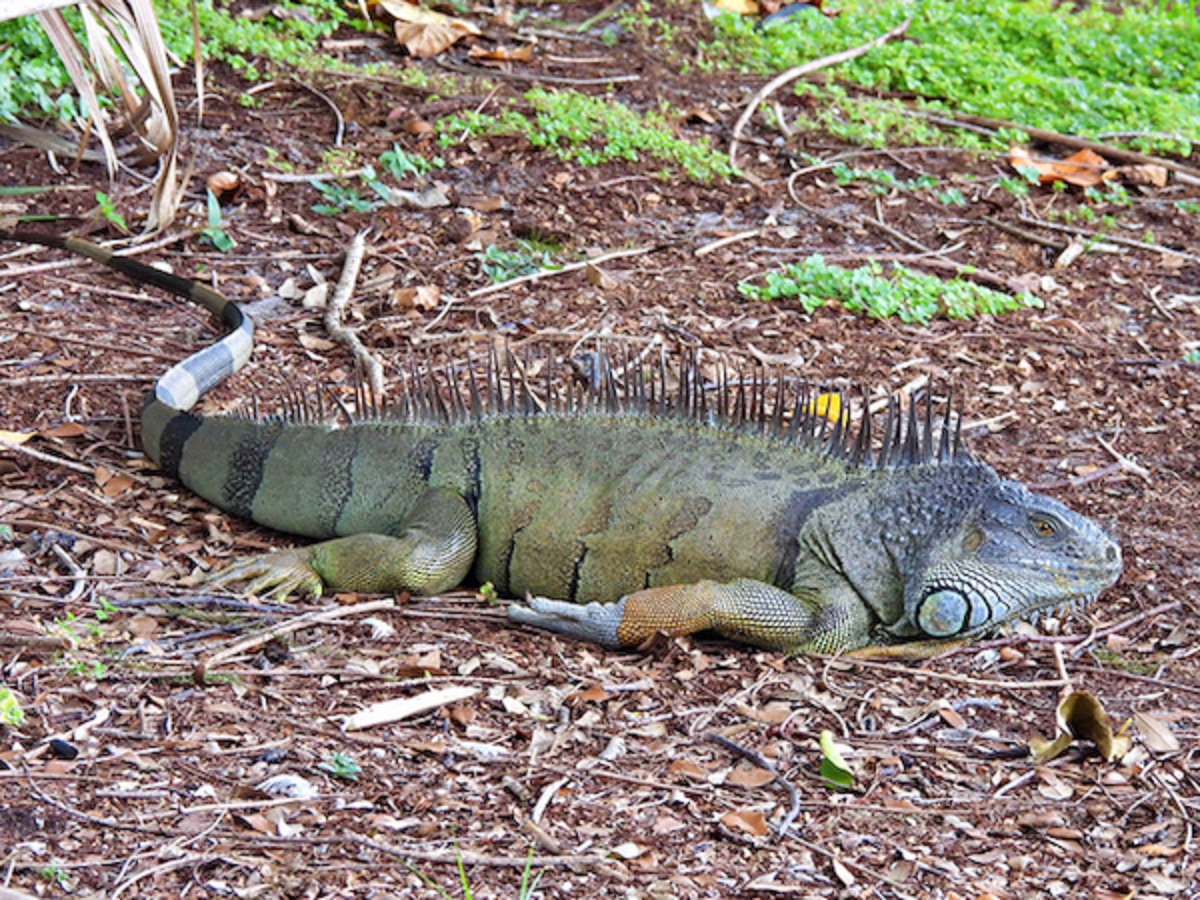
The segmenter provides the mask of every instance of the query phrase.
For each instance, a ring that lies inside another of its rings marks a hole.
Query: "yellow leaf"
[[[841,418],[841,400],[840,395],[833,393],[826,393],[818,396],[805,405],[804,412],[810,415],[827,418],[835,423]]]
[[[718,9],[744,16],[753,16],[759,14],[759,6],[756,0],[713,0],[712,5]]]
[[[1043,762],[1058,755],[1071,745],[1074,739],[1088,740],[1095,744],[1102,757],[1110,762],[1124,755],[1131,749],[1132,739],[1124,733],[1113,733],[1108,715],[1098,700],[1088,692],[1077,691],[1070,694],[1060,702],[1056,710],[1057,734],[1052,742],[1035,735],[1030,742],[1035,762]]]
[[[442,24],[453,25],[472,35],[478,35],[482,33],[475,25],[460,19],[452,18],[440,13],[403,0],[380,0],[379,5],[393,18],[398,21],[416,24]]]
[[[0,429],[0,442],[14,445],[18,445],[22,444],[34,436],[35,432],[24,433],[9,431]]]
[[[526,44],[515,48],[505,47],[486,48],[474,46],[468,51],[468,57],[486,62],[530,62],[532,58],[533,44]]]

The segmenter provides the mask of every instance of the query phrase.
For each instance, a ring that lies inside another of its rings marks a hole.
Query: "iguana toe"
[[[311,566],[309,548],[295,548],[276,551],[260,555],[229,566],[210,575],[206,580],[215,587],[226,588],[237,585],[242,593],[261,595],[265,594],[277,600],[282,600],[292,594],[310,595],[318,598],[322,593],[324,585],[320,576]]]
[[[508,617],[510,621],[552,631],[570,637],[600,644],[612,648],[621,647],[621,642],[616,638],[624,610],[624,598],[614,603],[592,603],[581,605],[539,597],[527,597],[528,606],[512,604],[508,606]]]

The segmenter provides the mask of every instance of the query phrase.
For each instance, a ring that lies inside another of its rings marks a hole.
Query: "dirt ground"
[[[1197,897],[1200,703],[1196,634],[1200,584],[1200,366],[1182,361],[1200,339],[1200,219],[1171,205],[1200,191],[1179,185],[1136,193],[1114,233],[1179,252],[1118,244],[1055,267],[1069,234],[1027,223],[1078,203],[1078,194],[1035,190],[1023,201],[996,187],[1005,163],[948,149],[862,150],[815,132],[784,139],[756,119],[742,161],[755,180],[708,186],[660,177],[653,161],[586,168],[550,158],[516,138],[480,138],[444,152],[403,123],[493,102],[485,88],[435,100],[380,76],[277,83],[250,109],[235,102],[246,86],[217,67],[202,128],[188,127],[185,156],[194,154],[193,205],[209,174],[237,171],[244,188],[224,209],[236,249],[222,255],[180,224],[138,255],[208,279],[255,310],[260,328],[253,365],[211,395],[205,409],[248,409],[253,394],[269,409],[293,385],[348,384],[355,363],[300,300],[319,278],[336,282],[351,234],[371,227],[351,321],[393,380],[416,353],[461,362],[496,338],[563,356],[603,334],[631,347],[698,348],[837,384],[903,390],[925,382],[954,387],[974,451],[992,465],[1108,525],[1124,547],[1125,575],[1090,611],[1051,618],[920,664],[786,657],[707,638],[664,640],[648,653],[616,653],[508,626],[501,610],[467,589],[434,599],[347,597],[280,608],[204,593],[189,577],[289,539],[221,514],[156,473],[136,449],[136,410],[154,378],[216,334],[201,313],[62,254],[5,247],[0,270],[0,428],[38,436],[0,459],[0,623],[0,672],[27,713],[24,726],[0,728],[0,888],[87,897],[460,897],[460,866],[475,898],[516,896],[528,861],[543,897],[877,896],[882,897]],[[921,327],[738,298],[737,282],[816,252],[849,265],[904,257],[921,272],[945,260],[1037,286],[1045,309]],[[626,34],[611,48],[592,36],[544,34],[532,65],[491,73],[499,97],[516,96],[540,79],[600,93],[613,75],[617,97],[644,110],[664,101],[698,111],[677,129],[724,145],[758,79],[686,73]],[[394,144],[447,162],[434,176],[451,205],[326,217],[310,210],[320,197],[297,173],[318,173],[337,130],[336,106],[347,142],[369,161]],[[100,186],[126,210],[143,202],[134,176],[108,186],[94,166],[59,178],[38,151],[0,144],[0,182],[58,186],[27,205],[32,212],[85,213]],[[1106,763],[1088,741],[1039,766],[1024,752],[1030,736],[1053,734],[1057,701],[1067,688],[1091,692],[1134,740],[1128,754]],[[532,236],[564,245],[564,259],[640,248],[644,251],[488,293],[477,251]],[[959,186],[970,204],[945,207],[921,191],[877,195],[816,168],[790,180],[798,151]],[[398,723],[344,732],[343,718],[379,701],[408,697],[430,703]],[[856,775],[853,791],[836,792],[819,778],[821,731],[835,735]],[[362,61],[396,52],[375,39],[349,34]],[[705,34],[700,11],[669,6],[678,27]],[[298,797],[261,787],[281,775]],[[745,759],[710,732],[761,755]],[[801,102],[784,91],[776,97],[793,114]],[[601,3],[569,9],[582,22]],[[419,65],[444,75],[446,59]]]

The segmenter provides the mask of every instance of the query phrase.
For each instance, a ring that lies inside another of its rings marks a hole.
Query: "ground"
[[[751,367],[761,360],[834,385],[900,390],[926,383],[954,389],[974,451],[994,467],[1107,524],[1124,547],[1125,575],[1094,607],[1018,629],[920,664],[782,656],[707,638],[664,640],[645,653],[617,653],[507,626],[499,608],[467,589],[434,599],[342,597],[281,607],[210,595],[188,577],[289,539],[223,515],[157,474],[135,449],[139,398],[164,368],[214,337],[202,314],[60,254],[6,247],[0,301],[0,428],[38,436],[0,458],[0,523],[12,529],[0,566],[2,677],[27,715],[23,726],[0,726],[0,833],[5,834],[1,887],[72,896],[410,897],[460,894],[459,864],[474,897],[516,897],[527,862],[543,897],[879,896],[884,897],[1197,896],[1198,595],[1200,576],[1198,366],[1184,359],[1200,337],[1200,218],[1172,204],[1200,193],[1185,184],[1135,193],[1117,233],[1179,251],[1113,245],[1056,268],[1058,251],[996,226],[997,220],[1063,243],[1070,236],[1027,224],[1080,198],[1039,188],[1022,200],[996,187],[1004,161],[948,149],[864,150],[812,132],[784,141],[760,119],[749,127],[741,161],[753,178],[699,185],[647,161],[588,167],[551,158],[517,138],[483,138],[443,151],[405,123],[428,97],[383,76],[275,83],[253,108],[235,102],[246,85],[215,66],[203,126],[186,133],[194,190],[216,171],[238,172],[243,189],[223,207],[235,249],[222,255],[179,224],[138,254],[205,278],[259,311],[259,344],[252,366],[211,395],[209,408],[243,408],[255,392],[268,407],[291,387],[349,383],[354,361],[299,301],[318,277],[335,283],[350,236],[369,225],[368,252],[350,318],[393,381],[417,353],[461,362],[500,336],[512,346],[568,355],[603,333],[631,347],[703,348]],[[924,272],[913,241],[998,279],[1036,284],[1045,308],[920,326],[738,297],[737,282],[816,252],[849,265],[904,256]],[[542,75],[591,80],[622,74],[621,99],[644,109],[663,99],[698,112],[676,128],[724,145],[758,79],[681,73],[641,44],[545,34],[534,64],[492,75],[505,97]],[[433,176],[452,205],[322,216],[315,190],[268,161],[267,146],[296,173],[318,172],[335,136],[334,106],[346,122],[346,143],[371,160],[394,144],[447,161]],[[29,208],[66,214],[86,211],[98,186],[131,209],[141,182],[86,167],[59,178],[39,152],[0,144],[3,183],[57,185]],[[1131,751],[1109,762],[1087,741],[1038,766],[1024,752],[1031,736],[1054,734],[1056,705],[1068,689],[1090,692],[1134,741]],[[564,246],[565,259],[640,248],[646,251],[490,292],[477,251],[531,237]],[[968,206],[943,206],[918,193],[839,185],[820,167],[789,180],[799,146],[812,155],[960,185]],[[380,701],[408,697],[430,701],[401,721],[348,732],[344,718]],[[856,777],[847,792],[821,782],[819,733],[832,732]],[[484,105],[484,90],[436,100],[437,115]],[[705,29],[699,10],[669,7],[679,29]],[[276,775],[313,794],[295,799],[261,787]],[[361,54],[397,54],[368,38]],[[602,7],[571,9],[581,21]]]

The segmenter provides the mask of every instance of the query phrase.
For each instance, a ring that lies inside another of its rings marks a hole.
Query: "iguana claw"
[[[208,576],[207,582],[215,587],[227,588],[237,584],[243,593],[259,595],[264,594],[276,600],[282,600],[294,593],[319,597],[322,593],[324,586],[323,580],[312,566],[310,548],[302,547],[265,553],[226,567]]]

